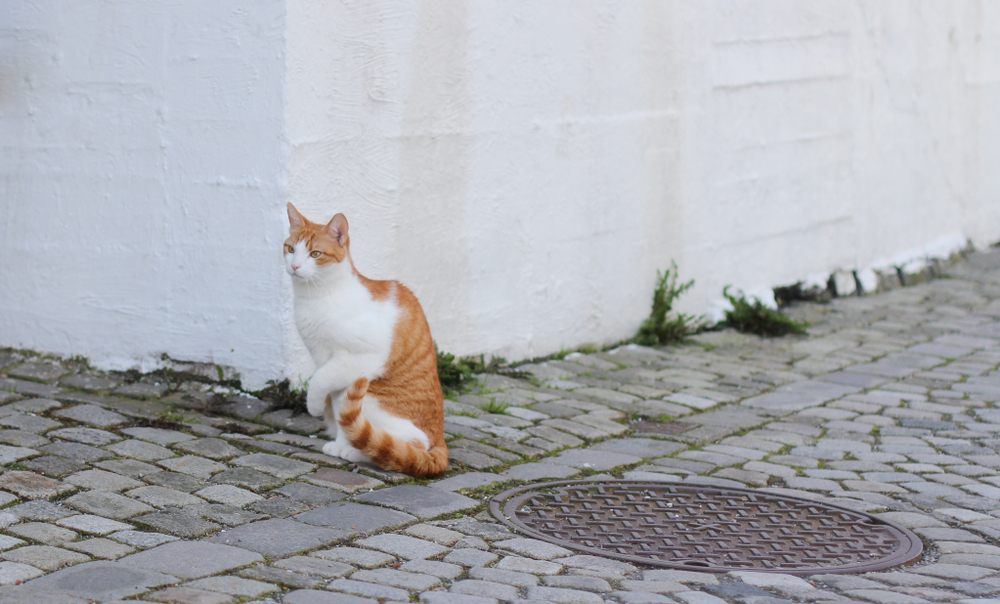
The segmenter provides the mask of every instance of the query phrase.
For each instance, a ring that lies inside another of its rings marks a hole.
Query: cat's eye
[[[322,252],[318,251],[314,251],[310,253],[310,257],[315,258],[319,258],[322,254]]]
[[[285,252],[288,253],[294,253],[294,249],[293,246],[285,244],[287,245],[283,246],[285,247]]]

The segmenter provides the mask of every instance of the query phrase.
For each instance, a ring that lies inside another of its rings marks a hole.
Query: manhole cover
[[[489,509],[494,517],[522,534],[587,553],[638,563],[675,569],[714,572],[745,570],[803,575],[826,573],[869,572],[916,560],[923,553],[920,539],[907,529],[867,514],[832,505],[749,489],[706,487],[673,483],[641,483],[625,480],[579,480],[542,483],[511,489],[492,498]]]

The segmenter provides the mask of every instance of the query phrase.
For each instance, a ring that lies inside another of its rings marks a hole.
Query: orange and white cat
[[[326,417],[329,435],[335,439],[323,446],[323,453],[351,461],[371,461],[381,467],[419,477],[439,475],[448,468],[448,452],[443,433],[443,396],[438,377],[435,350],[426,318],[414,294],[397,281],[375,281],[360,275],[354,267],[349,250],[348,220],[339,213],[326,225],[310,222],[289,202],[290,237],[284,243],[284,262],[293,282],[296,325],[317,367],[307,386],[307,411],[312,415]]]

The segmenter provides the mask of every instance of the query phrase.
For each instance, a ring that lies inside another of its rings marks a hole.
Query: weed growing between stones
[[[508,404],[502,401],[498,401],[492,397],[489,401],[480,406],[483,411],[490,414],[506,415],[507,413]]]
[[[754,334],[767,337],[777,337],[789,334],[805,335],[807,324],[793,319],[776,310],[764,306],[760,300],[749,301],[741,291],[738,297],[728,293],[729,285],[723,289],[723,294],[733,306],[733,310],[727,310],[724,324],[741,332]]]
[[[651,314],[642,324],[634,340],[637,344],[650,346],[676,343],[704,329],[703,318],[684,314],[670,315],[674,303],[680,296],[694,285],[694,279],[677,286],[677,275],[678,271],[676,263],[672,261],[672,268],[657,274],[658,284],[654,292]]]
[[[526,378],[531,376],[510,367],[503,357],[494,357],[487,363],[483,354],[478,357],[469,357],[457,358],[452,354],[438,350],[435,343],[435,348],[437,356],[437,367],[439,379],[445,397],[462,394],[469,392],[474,382],[473,375],[479,373],[493,373],[516,378]]]
[[[250,392],[251,395],[259,399],[268,401],[274,403],[276,409],[287,408],[299,413],[306,413],[306,389],[296,389],[292,387],[289,379],[286,378],[280,381],[271,380],[267,381],[267,386],[261,390]]]

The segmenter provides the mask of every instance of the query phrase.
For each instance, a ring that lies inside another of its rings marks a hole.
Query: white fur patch
[[[377,399],[371,396],[366,396],[363,401],[361,414],[376,428],[380,429],[405,442],[420,442],[425,450],[430,449],[430,440],[426,433],[415,425],[411,420],[399,417],[391,414],[382,409]]]

